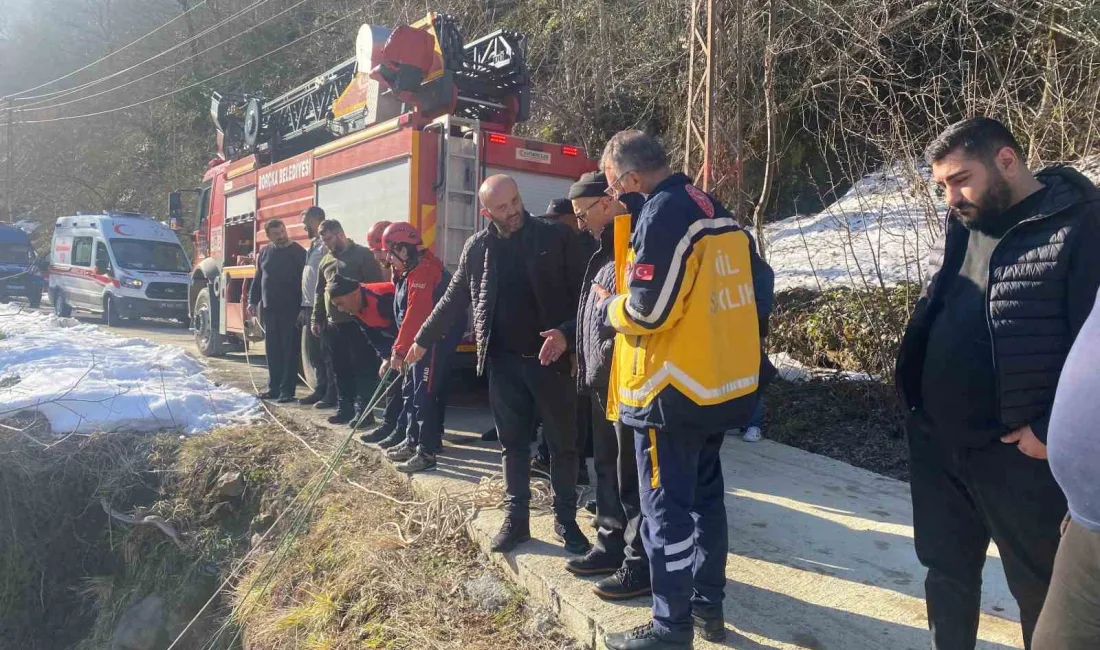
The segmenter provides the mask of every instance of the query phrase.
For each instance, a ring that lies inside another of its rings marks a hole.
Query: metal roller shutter
[[[365,244],[366,233],[372,225],[380,221],[407,221],[409,217],[410,195],[410,164],[408,158],[374,166],[329,180],[319,182],[317,186],[317,205],[324,209],[327,218],[339,220],[347,236],[360,244]]]
[[[504,174],[513,178],[517,184],[526,209],[534,216],[539,216],[545,213],[547,207],[552,200],[567,197],[569,189],[573,183],[574,179],[565,178],[509,169],[488,167],[486,177],[497,174]]]

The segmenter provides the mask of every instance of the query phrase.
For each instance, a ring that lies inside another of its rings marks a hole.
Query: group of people
[[[585,173],[541,218],[528,214],[515,181],[504,174],[487,178],[478,192],[483,215],[491,222],[466,242],[452,278],[408,223],[379,224],[368,235],[369,256],[316,207],[305,212],[311,250],[296,250],[277,221],[265,224],[271,244],[260,253],[251,304],[265,307],[272,384],[265,397],[292,400],[296,362],[269,346],[293,347],[296,318],[308,337],[320,386],[302,402],[337,408],[333,423],[353,421],[380,370],[410,368],[401,391],[363,441],[383,447],[405,472],[432,469],[441,446],[447,367],[472,310],[478,373],[488,373],[490,405],[503,456],[505,518],[491,550],[505,553],[530,539],[531,457],[538,422],[549,454],[555,536],[572,556],[565,569],[578,576],[601,576],[593,590],[609,601],[652,594],[651,622],[604,638],[610,650],[691,649],[695,633],[714,642],[725,637],[723,608],[728,530],[719,450],[731,430],[758,441],[763,389],[775,373],[763,351],[775,280],[751,236],[725,207],[671,167],[659,141],[637,130],[612,136],[600,159],[600,172]],[[1100,388],[1100,313],[1093,309],[1100,283],[1100,191],[1080,173],[1061,165],[1032,174],[1012,133],[995,119],[973,118],[953,125],[928,147],[926,156],[949,207],[945,240],[931,257],[926,286],[901,343],[896,382],[905,410],[917,556],[927,569],[926,600],[934,649],[972,650],[976,644],[984,563],[990,539],[997,542],[1012,594],[1019,602],[1025,646],[1039,650],[1100,649],[1100,449],[1098,392]],[[596,542],[592,545],[575,521],[584,432],[590,434],[595,473]],[[283,290],[298,268],[301,288]]]
[[[405,363],[414,336],[440,298],[451,277],[437,257],[425,246],[420,231],[409,223],[377,222],[368,234],[366,249],[349,239],[338,221],[326,218],[324,211],[315,205],[302,213],[302,223],[310,240],[309,250],[290,240],[284,224],[274,219],[263,224],[270,243],[259,252],[249,298],[249,317],[262,313],[270,387],[259,397],[282,403],[294,402],[320,409],[336,409],[327,422],[369,428],[360,439],[381,446],[400,471],[409,473],[434,469],[442,440],[450,364],[466,324],[453,323],[422,358]],[[400,374],[400,381],[386,392],[381,424],[367,408],[380,379],[390,371]],[[295,399],[301,348],[317,379],[310,395]]]

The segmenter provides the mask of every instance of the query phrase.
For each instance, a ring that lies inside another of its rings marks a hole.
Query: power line
[[[270,0],[257,0],[250,5],[195,35],[134,65],[105,76],[65,90],[53,93],[53,97],[28,104],[19,110],[42,110],[56,106],[54,105],[41,106],[54,100],[69,96],[113,78],[124,74],[174,51],[210,33],[236,19],[245,13],[264,4]],[[60,106],[66,104],[56,104]]]
[[[144,35],[133,41],[117,49],[82,67],[57,78],[27,89],[7,95],[2,99],[23,99],[30,100],[58,94],[64,91],[59,91],[31,97],[21,97],[27,93],[38,90],[69,78],[92,67],[129,48],[167,27],[176,21],[202,6],[206,4],[207,0],[201,0],[197,4]]]
[[[301,5],[312,0],[299,0],[297,3],[272,16],[205,49],[141,77],[104,90],[68,101],[36,107],[22,107],[19,112],[32,111],[38,111],[58,108],[101,96],[142,81],[167,71],[179,65],[196,58],[277,19]]]
[[[126,110],[163,99],[191,89],[223,76],[239,70],[276,53],[331,27],[363,11],[362,7],[306,34],[250,60],[202,80],[151,98],[123,106],[83,114],[38,120],[21,120],[20,123],[27,124],[40,124],[94,117],[115,112]]]

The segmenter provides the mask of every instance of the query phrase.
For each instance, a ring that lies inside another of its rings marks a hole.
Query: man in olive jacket
[[[383,273],[372,252],[349,239],[338,221],[329,218],[321,224],[319,232],[327,251],[319,265],[320,278],[317,283],[312,332],[321,338],[331,360],[338,390],[338,411],[328,421],[333,424],[342,424],[358,420],[357,415],[365,406],[377,381],[377,371],[381,362],[367,344],[354,317],[337,309],[328,292],[329,283],[338,275],[362,283],[383,281]]]
[[[531,217],[524,208],[515,180],[499,174],[485,180],[479,192],[484,215],[492,221],[489,227],[467,239],[456,271],[444,295],[418,333],[407,360],[415,363],[430,345],[440,340],[454,321],[465,316],[467,306],[472,306],[477,347],[477,367],[480,375],[488,365],[490,403],[503,451],[507,514],[500,533],[493,540],[492,550],[505,553],[529,538],[530,446],[537,410],[551,451],[551,483],[554,491],[555,533],[570,553],[585,553],[590,545],[576,523],[576,484],[578,469],[575,418],[576,393],[567,349],[574,348],[576,310],[585,264],[577,236],[565,226]]]

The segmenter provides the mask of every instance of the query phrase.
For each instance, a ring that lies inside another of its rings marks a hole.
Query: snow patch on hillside
[[[207,369],[201,362],[177,348],[157,344],[145,339],[119,337],[73,319],[25,311],[16,304],[0,305],[0,419],[8,419],[24,412],[35,412],[46,418],[55,434],[113,431],[177,431],[189,434],[199,433],[220,425],[245,423],[258,417],[259,404],[254,397],[236,389],[217,385],[202,373]]]
[[[776,274],[776,292],[799,287],[817,290],[840,286],[859,287],[893,286],[903,281],[917,281],[929,248],[943,230],[938,217],[946,207],[935,195],[927,181],[929,169],[920,169],[922,182],[913,182],[911,174],[898,165],[862,178],[836,202],[815,215],[798,215],[765,226],[766,256]]]
[[[843,286],[857,288],[892,286],[904,281],[925,281],[924,271],[928,251],[942,232],[946,206],[934,191],[928,166],[920,166],[914,175],[911,166],[896,164],[859,180],[836,202],[815,215],[797,215],[765,226],[766,257],[776,274],[776,292],[796,288],[820,290]],[[1079,160],[1072,166],[1100,185],[1100,154]]]

